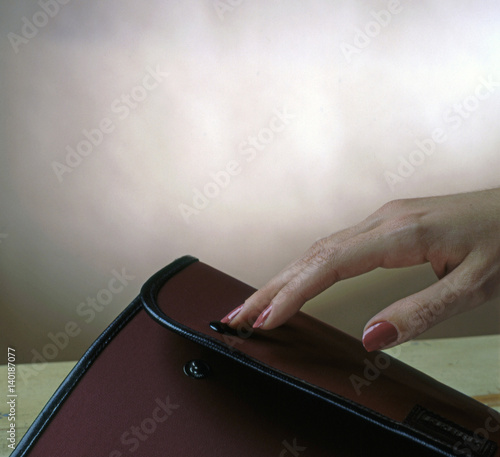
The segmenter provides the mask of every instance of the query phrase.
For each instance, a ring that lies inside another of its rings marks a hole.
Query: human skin
[[[358,224],[318,240],[299,258],[286,267],[222,320],[234,328],[249,323],[255,328],[270,330],[283,324],[309,300],[339,281],[366,273],[378,267],[387,268],[405,267],[429,262],[438,278],[437,282],[421,291],[399,300],[382,310],[368,321],[363,331],[363,343],[368,351],[395,346],[416,337],[433,326],[457,314],[473,309],[500,294],[500,188],[468,193],[391,201]]]

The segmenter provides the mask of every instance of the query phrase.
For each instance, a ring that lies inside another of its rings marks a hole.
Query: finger
[[[271,329],[281,325],[297,312],[307,301],[330,287],[338,281],[362,274],[372,270],[381,265],[383,261],[383,245],[375,240],[372,234],[362,234],[337,246],[317,251],[313,257],[308,259],[298,273],[280,289],[256,321],[254,326],[265,329]]]
[[[429,287],[417,293],[396,302],[383,310],[375,316],[366,324],[363,334],[363,344],[368,351],[392,347],[413,339],[435,325],[459,313],[479,305],[484,301],[482,295],[477,293],[478,285],[472,281],[468,262],[464,262],[445,277]]]
[[[293,280],[300,272],[307,268],[312,259],[316,256],[323,242],[338,243],[346,240],[363,231],[363,226],[359,225],[341,231],[334,234],[327,238],[318,240],[311,246],[301,258],[297,259],[288,265],[265,285],[245,300],[244,304],[237,307],[222,319],[222,322],[228,323],[235,328],[240,325],[249,323],[252,325],[256,320],[259,315],[270,303],[280,290]]]
[[[300,309],[306,301],[320,293],[338,281],[360,275],[379,267],[385,267],[408,266],[426,262],[425,253],[421,244],[415,242],[415,239],[399,227],[391,231],[389,227],[379,226],[369,232],[363,232],[334,245],[328,240],[316,245],[315,249],[301,260],[302,263],[296,274],[277,291],[255,322],[254,327],[259,327],[265,329],[272,329],[282,324]],[[265,305],[264,299],[259,305]]]

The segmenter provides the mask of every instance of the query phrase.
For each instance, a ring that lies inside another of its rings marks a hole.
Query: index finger
[[[264,329],[272,329],[282,324],[302,307],[304,303],[340,280],[360,275],[379,267],[388,268],[413,265],[426,262],[421,243],[415,242],[415,237],[400,228],[389,230],[385,227],[378,226],[368,231],[350,230],[341,237],[336,234],[314,243],[304,256],[289,266],[245,301],[244,305],[230,323],[233,328],[244,322],[249,322]],[[260,316],[255,320],[260,311]]]

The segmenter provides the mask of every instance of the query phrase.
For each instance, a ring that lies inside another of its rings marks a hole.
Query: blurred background
[[[18,362],[77,359],[112,320],[131,302],[150,275],[183,254],[187,253],[258,288],[317,239],[356,223],[390,200],[477,190],[499,185],[500,153],[500,5],[496,2],[457,2],[377,1],[368,2],[292,1],[148,1],[18,0],[0,5],[0,138],[0,347],[16,347]],[[305,305],[304,310],[360,339],[366,320],[394,301],[428,286],[436,280],[429,264],[396,270],[379,270],[339,283]],[[491,334],[499,332],[499,300],[440,324],[422,335],[426,338]],[[0,363],[6,363],[7,350],[1,349]]]

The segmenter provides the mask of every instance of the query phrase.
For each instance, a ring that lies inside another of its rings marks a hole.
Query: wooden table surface
[[[487,336],[414,341],[386,351],[390,354],[438,380],[500,411],[500,335]],[[75,362],[60,362],[49,364],[35,376],[31,365],[16,365],[16,390],[17,398],[16,419],[17,443],[62,381],[74,366]],[[6,401],[2,400],[0,404],[0,457],[9,456],[12,450],[8,448],[7,433],[10,424],[7,418],[8,412]],[[0,369],[0,393],[3,399],[7,399],[7,366],[3,365]]]

